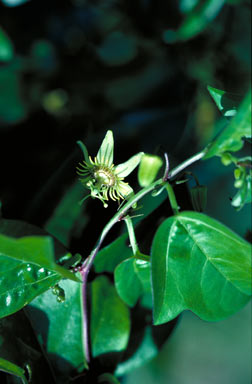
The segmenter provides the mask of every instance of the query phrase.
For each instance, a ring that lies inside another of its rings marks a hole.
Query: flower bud
[[[138,181],[140,186],[143,187],[149,186],[155,179],[163,163],[162,159],[158,156],[148,154],[144,154],[141,159],[140,165],[138,171]]]

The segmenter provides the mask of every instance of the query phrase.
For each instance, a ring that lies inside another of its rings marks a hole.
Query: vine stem
[[[113,216],[103,229],[95,247],[92,251],[89,256],[84,262],[80,270],[83,282],[82,290],[83,318],[83,348],[87,363],[91,362],[90,361],[89,335],[88,318],[87,290],[88,275],[98,252],[106,236],[111,229],[115,224],[123,219],[125,220],[127,212],[141,199],[147,194],[151,192],[159,186],[166,185],[166,181],[167,179],[170,179],[189,166],[199,160],[205,155],[205,151],[201,151],[185,161],[179,165],[169,172],[166,176],[166,180],[164,178],[159,179],[154,182],[150,185],[142,189],[123,205],[121,209]],[[168,165],[168,156],[166,162]],[[130,223],[126,221],[127,226]]]
[[[137,251],[138,251],[138,247],[135,234],[134,228],[131,217],[127,216],[126,216],[124,220],[126,224],[129,236],[130,242],[132,249],[134,255],[136,255]]]
[[[173,211],[174,215],[177,215],[179,212],[179,207],[177,203],[176,197],[172,186],[170,183],[166,183],[166,187],[165,185],[167,191],[169,200]]]

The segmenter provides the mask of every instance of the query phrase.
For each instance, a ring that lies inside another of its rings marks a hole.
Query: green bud
[[[240,179],[242,172],[240,168],[236,168],[234,171],[234,176],[236,180]]]
[[[162,159],[158,156],[146,154],[144,154],[141,159],[140,165],[138,171],[138,181],[140,186],[143,187],[149,186],[155,179],[163,163]]]
[[[207,188],[208,187],[199,185],[194,187],[190,190],[191,195],[191,199],[193,207],[195,211],[202,212],[205,210],[207,201]]]
[[[237,179],[236,181],[235,179],[234,186],[234,187],[238,189],[239,188],[241,188],[243,184],[243,180],[241,179]]]
[[[224,153],[223,153],[221,157],[221,161],[223,164],[223,165],[227,166],[231,164],[232,162],[233,157],[232,156],[230,153],[226,152]]]

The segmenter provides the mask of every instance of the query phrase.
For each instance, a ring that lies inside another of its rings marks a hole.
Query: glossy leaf
[[[135,305],[140,297],[145,293],[151,293],[150,267],[150,263],[147,261],[140,260],[133,257],[125,260],[116,267],[115,272],[115,286],[119,295],[125,303],[131,307]]]
[[[40,267],[45,268],[58,274],[63,278],[67,278],[78,282],[80,281],[73,273],[55,263],[54,258],[54,253],[53,242],[52,238],[48,237],[36,236],[30,236],[24,237],[17,239],[6,236],[0,234],[0,257],[8,258],[15,261],[19,261],[23,263],[30,263],[36,265]]]
[[[220,155],[226,152],[233,151],[237,151],[242,148],[243,144],[242,137],[251,137],[251,91],[246,96],[239,108],[237,114],[210,145],[204,158],[207,159],[211,157],[216,155]]]
[[[154,324],[161,324],[171,320],[184,310],[189,309],[205,320],[214,321],[223,319],[239,310],[248,302],[251,291],[251,245],[220,223],[213,219],[200,213],[188,211],[167,219],[160,226],[153,240],[151,265],[154,302]]]
[[[0,62],[7,62],[11,60],[13,56],[13,48],[12,44],[10,40],[6,34],[0,26]]]
[[[237,110],[238,106],[241,101],[241,97],[239,95],[226,92],[222,90],[217,89],[210,86],[207,87],[207,88],[209,92],[216,104],[218,108],[223,114],[226,117],[230,117],[234,116],[237,112]]]
[[[16,260],[0,255],[0,317],[5,317],[21,309],[37,296],[47,290],[61,279],[60,275],[37,265]]]
[[[12,375],[16,376],[20,378],[23,384],[28,384],[28,382],[25,376],[25,371],[20,367],[15,364],[11,363],[11,362],[4,359],[0,358],[0,371],[3,371]]]
[[[130,322],[129,311],[127,307],[119,297],[114,287],[105,276],[100,276],[91,283],[91,333],[92,355],[95,357],[105,353],[119,351],[126,349],[129,337],[130,329]]]
[[[42,347],[46,352],[60,383],[68,378],[70,373],[74,369],[81,372],[86,366],[86,362],[82,344],[82,332],[83,322],[82,313],[81,284],[76,284],[70,280],[60,281],[60,286],[65,292],[65,302],[58,302],[56,296],[49,290],[35,299],[26,309],[27,313],[38,338],[41,343]]]

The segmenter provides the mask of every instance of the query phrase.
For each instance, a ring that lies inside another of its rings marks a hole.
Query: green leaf
[[[238,104],[242,101],[240,96],[235,94],[226,92],[222,90],[217,89],[210,86],[207,87],[207,88],[209,92],[216,104],[219,109],[223,114],[226,117],[230,117],[234,116],[237,112]]]
[[[100,164],[104,164],[110,166],[113,164],[113,159],[114,145],[113,132],[110,130],[108,130],[103,141],[99,150],[97,154],[97,159],[99,163]]]
[[[251,291],[251,245],[219,222],[203,214],[189,211],[167,219],[159,227],[153,241],[151,262],[154,306],[154,324],[161,324],[171,320],[184,310],[189,309],[205,320],[214,321],[223,319],[239,310],[248,302]]]
[[[81,284],[76,284],[68,279],[60,283],[61,288],[65,290],[65,301],[62,303],[57,301],[51,290],[46,292],[35,299],[30,305],[26,307],[26,311],[38,338],[42,346],[45,350],[56,374],[62,381],[68,379],[70,374],[73,369],[80,371],[87,367],[82,344],[82,334],[83,320]]]
[[[8,258],[4,256],[0,255],[0,318],[7,316],[21,309],[37,296],[47,290],[61,279],[60,275],[35,265]]]
[[[107,246],[102,249],[97,255],[94,262],[94,268],[97,273],[106,272],[114,272],[114,270],[119,263],[133,255],[132,250],[128,244],[128,233],[125,233],[117,238],[117,239]]]
[[[54,258],[54,254],[53,241],[51,237],[33,236],[29,236],[17,239],[6,236],[0,234],[0,257],[4,257],[8,262],[7,258],[24,263],[30,263],[57,273],[57,274],[61,275],[61,278],[67,278],[77,282],[81,281],[71,272],[55,263]]]
[[[0,370],[18,377],[21,379],[23,384],[28,384],[28,382],[25,376],[25,371],[20,367],[4,359],[0,358]]]
[[[211,144],[208,146],[206,154],[203,159],[207,159],[217,155],[218,157],[225,152],[233,151],[237,151],[242,148],[243,144],[242,137],[251,137],[251,90],[246,96],[240,106],[236,115]]]
[[[14,52],[13,51],[13,47],[11,42],[7,35],[0,26],[0,62],[6,62],[10,61],[13,57]]]
[[[132,257],[125,260],[116,267],[115,272],[115,286],[120,297],[128,306],[133,307],[137,302],[140,297],[145,293],[151,293],[150,267],[150,263],[147,261],[140,260]]]
[[[105,353],[119,351],[126,349],[129,337],[130,329],[130,323],[129,310],[119,297],[114,287],[105,276],[100,276],[94,280],[91,284],[91,337],[92,353],[94,357],[98,356]]]

